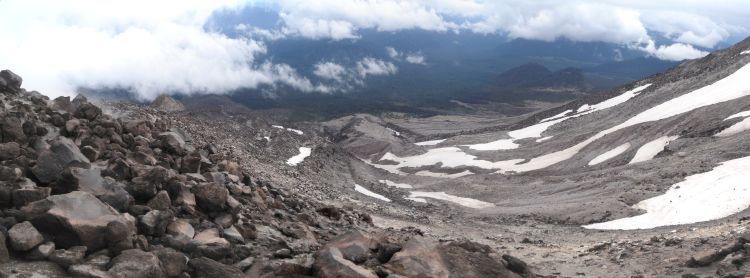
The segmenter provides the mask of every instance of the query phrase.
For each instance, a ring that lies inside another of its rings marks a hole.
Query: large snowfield
[[[584,228],[591,229],[622,230],[647,229],[664,226],[695,223],[723,218],[746,209],[750,206],[750,178],[750,156],[725,162],[708,172],[689,176],[682,182],[673,185],[665,194],[642,201],[633,207],[644,210],[647,212],[637,216],[584,226]]]

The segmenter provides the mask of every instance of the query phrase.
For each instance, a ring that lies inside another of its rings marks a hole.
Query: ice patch
[[[447,140],[445,139],[438,139],[440,140],[435,140],[419,142],[415,143],[415,145],[422,146],[432,146],[437,145]]]
[[[408,198],[429,198],[451,202],[459,205],[471,208],[480,209],[485,208],[494,207],[494,204],[474,199],[461,197],[456,196],[447,194],[444,192],[430,192],[415,191],[411,192]]]
[[[517,139],[503,139],[487,143],[478,144],[470,145],[463,145],[475,150],[485,151],[494,150],[504,150],[515,149],[519,147],[520,145],[513,142]]]
[[[737,123],[736,123],[729,127],[716,134],[717,137],[725,137],[737,134],[747,130],[750,130],[750,117],[748,117],[741,121]]]
[[[591,160],[588,164],[590,166],[596,165],[611,159],[623,153],[628,150],[631,146],[631,144],[630,143],[626,143],[617,147],[598,156]]]
[[[743,55],[750,54],[750,50],[746,50],[744,51],[743,51],[739,54]]]
[[[373,192],[357,184],[355,184],[355,190],[358,192],[370,197],[376,198],[386,202],[391,202],[391,200],[379,194]]]
[[[416,173],[415,174],[415,175],[420,176],[435,177],[440,178],[457,178],[470,175],[473,175],[474,173],[468,170],[466,170],[462,172],[451,174],[435,172],[423,170]]]
[[[646,229],[664,226],[687,224],[713,220],[722,218],[744,210],[750,206],[750,184],[746,181],[750,179],[750,157],[745,157],[724,162],[709,172],[689,176],[683,181],[672,186],[665,194],[642,201],[633,207],[646,210],[645,214],[611,221],[583,226],[588,229],[623,230]]]
[[[390,187],[392,187],[404,189],[409,189],[413,188],[413,186],[409,184],[392,182],[393,181],[387,180],[379,180],[380,183],[385,184]]]
[[[629,163],[630,164],[647,161],[652,159],[668,145],[672,141],[678,138],[678,136],[664,136],[649,142],[640,147],[633,158]]]
[[[306,158],[310,156],[311,154],[312,149],[308,147],[300,147],[299,150],[299,154],[292,157],[288,159],[286,163],[289,165],[294,166],[300,163]]]
[[[272,125],[273,129],[274,128],[285,130],[292,132],[293,132],[299,135],[303,135],[305,133],[302,131],[297,129],[287,128],[284,127],[279,125]]]

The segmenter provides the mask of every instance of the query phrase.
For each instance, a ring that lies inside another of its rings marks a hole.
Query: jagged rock
[[[161,278],[166,277],[160,261],[156,255],[138,249],[124,250],[120,255],[114,258],[111,263],[111,268],[107,271],[112,277],[119,278],[137,277],[148,278]]]
[[[23,80],[21,77],[9,70],[2,70],[0,73],[0,89],[11,90],[9,91],[15,92],[20,91]]]
[[[81,148],[80,149],[81,153],[90,161],[96,161],[99,157],[100,153],[98,150],[91,146],[85,146]]]
[[[0,181],[15,181],[20,179],[23,173],[22,172],[19,168],[12,167],[0,166]]]
[[[371,254],[371,250],[375,250],[377,246],[377,242],[373,240],[368,236],[359,231],[355,231],[346,234],[334,240],[327,245],[327,247],[331,247],[339,249],[344,258],[355,263],[362,263],[369,259]]]
[[[243,243],[246,241],[245,240],[242,235],[234,226],[230,226],[229,228],[226,228],[222,231],[224,238],[228,239],[231,242],[239,243]]]
[[[195,235],[195,231],[192,225],[187,221],[183,219],[177,219],[171,222],[167,227],[167,233],[174,236],[183,236],[192,239]]]
[[[98,107],[90,103],[84,103],[80,105],[79,105],[75,111],[74,114],[75,117],[80,118],[86,119],[90,121],[92,121],[102,114],[102,110]]]
[[[71,101],[69,96],[62,96],[55,98],[50,104],[50,108],[51,108],[55,110],[60,110],[71,113],[73,112],[73,109]]]
[[[198,206],[208,211],[221,211],[226,209],[227,205],[227,201],[229,194],[228,190],[223,186],[218,185],[214,183],[203,183],[194,187],[193,192],[195,196]]]
[[[54,262],[63,267],[66,268],[72,265],[81,264],[87,250],[86,246],[76,246],[66,249],[58,249],[53,251],[49,258],[50,261]]]
[[[13,226],[8,232],[8,234],[11,246],[14,249],[20,251],[26,251],[30,250],[43,242],[44,240],[43,236],[39,232],[30,222],[24,221]]]
[[[32,250],[27,254],[26,259],[31,260],[42,260],[46,259],[56,250],[55,248],[55,244],[52,242],[48,242],[41,244]]]
[[[21,149],[19,144],[15,142],[9,142],[7,143],[1,143],[0,146],[0,161],[5,160],[9,160],[14,159],[20,155]]]
[[[68,120],[65,124],[65,131],[69,134],[74,134],[74,133],[76,130],[81,124],[80,119],[74,119],[76,118]]]
[[[16,208],[20,208],[32,202],[38,201],[47,198],[51,192],[51,188],[47,187],[38,187],[34,185],[30,182],[20,188],[13,191],[12,196],[13,203]]]
[[[58,137],[51,145],[49,150],[41,151],[37,164],[30,169],[37,179],[43,183],[49,183],[60,179],[64,169],[69,166],[80,166],[83,168],[88,168],[89,161],[80,151],[73,141],[64,137]]]
[[[154,197],[147,203],[147,206],[154,210],[158,210],[167,211],[171,208],[171,201],[169,195],[166,191],[162,190]]]
[[[181,253],[174,250],[170,248],[166,248],[155,251],[155,253],[161,262],[165,273],[167,277],[173,277],[177,276],[187,270],[188,257]]]
[[[38,201],[25,206],[22,210],[31,222],[43,232],[52,236],[57,246],[64,248],[77,245],[86,245],[90,251],[96,251],[106,246],[105,238],[107,226],[111,221],[119,221],[131,227],[131,235],[134,231],[134,219],[118,212],[89,193],[80,191],[75,191],[67,194],[50,196],[44,200]]]
[[[179,155],[183,154],[185,150],[186,145],[185,141],[182,136],[175,132],[165,132],[158,135],[161,143],[161,147],[168,152]]]
[[[171,96],[163,94],[157,97],[150,105],[150,107],[159,110],[169,112],[182,111],[185,109],[184,105],[180,102],[172,98]]]
[[[26,142],[27,138],[23,130],[23,121],[19,118],[14,116],[4,115],[0,121],[0,142],[4,143],[11,142]]]
[[[172,215],[169,211],[152,210],[140,217],[140,224],[141,232],[147,235],[160,236],[164,234],[169,223],[171,221]]]
[[[180,170],[183,173],[199,173],[201,168],[201,164],[202,158],[199,153],[191,153],[193,154],[183,157],[181,165]]]
[[[195,235],[194,240],[197,243],[201,245],[225,246],[229,246],[230,245],[228,241],[220,236],[219,230],[215,228],[210,228],[212,229],[207,229]]]
[[[103,270],[95,266],[87,264],[76,264],[78,265],[73,265],[68,268],[68,272],[71,276],[75,277],[88,278],[111,278],[110,274]]]
[[[0,264],[2,264],[6,263],[10,261],[10,258],[9,251],[6,244],[6,238],[5,233],[0,232]]]
[[[238,269],[232,266],[225,265],[215,261],[208,258],[197,258],[195,259],[191,259],[188,264],[193,270],[194,278],[206,278],[223,277],[230,278],[237,277],[235,278],[245,277],[243,273]]]
[[[382,263],[386,263],[386,262],[390,261],[393,255],[401,250],[401,246],[398,245],[393,243],[383,242],[378,243],[377,259]]]
[[[315,261],[313,265],[313,270],[317,277],[327,278],[340,277],[373,278],[379,277],[375,273],[344,258],[343,255],[339,249],[334,247],[325,247],[316,253],[315,257]],[[424,276],[427,277],[437,277],[435,276]]]

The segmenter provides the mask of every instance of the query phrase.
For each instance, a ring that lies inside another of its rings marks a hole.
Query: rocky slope
[[[73,99],[62,97],[51,100],[39,93],[22,89],[22,79],[6,69],[0,73],[0,248],[0,277],[429,277],[535,277],[525,262],[484,245],[464,240],[438,241],[413,228],[383,230],[373,226],[371,216],[352,207],[324,203],[325,194],[312,197],[292,183],[294,174],[277,170],[282,163],[262,160],[260,142],[296,142],[297,129],[270,127],[261,122],[248,122],[234,119],[218,124],[181,110],[183,105],[164,96],[151,108],[127,104],[104,106],[110,115],[81,96]],[[223,128],[231,128],[235,123],[243,126],[241,136]],[[244,145],[228,139],[253,142]]]

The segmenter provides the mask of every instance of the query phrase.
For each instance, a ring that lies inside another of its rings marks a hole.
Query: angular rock
[[[56,263],[61,266],[65,268],[69,267],[69,266],[82,263],[87,249],[85,246],[76,246],[66,249],[58,249],[52,252],[53,253],[49,256],[49,260]]]
[[[9,70],[2,70],[0,73],[0,88],[3,89],[9,90],[13,92],[18,92],[21,88],[23,80],[20,76],[16,74]]]
[[[344,258],[356,263],[362,263],[369,259],[371,254],[371,250],[375,250],[377,247],[377,243],[368,236],[359,231],[354,231],[335,239],[326,246],[339,249]]]
[[[10,160],[14,159],[20,155],[21,151],[20,145],[18,143],[14,142],[10,142],[8,143],[4,143],[0,144],[0,161],[6,160]]]
[[[73,265],[68,268],[68,272],[71,276],[75,277],[88,278],[111,278],[110,274],[103,270],[95,266],[87,264],[76,264],[78,265]]]
[[[4,115],[0,121],[0,142],[4,143],[9,142],[26,142],[27,138],[23,130],[23,122],[20,118],[13,116],[6,116]]]
[[[43,237],[35,227],[30,222],[26,221],[15,225],[8,231],[8,235],[11,246],[14,249],[20,251],[28,251],[40,244],[44,241]]]
[[[234,226],[230,226],[229,228],[223,229],[223,236],[231,242],[240,243],[244,243],[245,241],[244,237],[242,235]]]
[[[13,203],[16,208],[20,208],[32,202],[38,201],[47,198],[51,192],[51,188],[47,187],[37,187],[32,184],[29,184],[13,191],[12,196]]]
[[[110,206],[102,202],[89,192],[75,191],[67,194],[51,196],[46,199],[29,204],[22,209],[32,223],[43,232],[53,237],[57,246],[64,248],[79,245],[85,245],[92,252],[107,246],[105,238],[108,224],[113,221],[118,221],[131,227],[131,234],[134,234],[134,218],[119,213]]]
[[[85,146],[81,148],[80,149],[82,154],[90,161],[96,161],[99,157],[100,154],[98,150],[91,146]]]
[[[138,249],[124,250],[120,255],[114,258],[111,263],[111,268],[107,271],[112,277],[119,278],[137,277],[148,278],[161,278],[166,277],[160,261],[156,255]]]
[[[186,144],[182,136],[175,132],[165,132],[158,135],[161,143],[161,147],[168,152],[173,154],[182,155],[185,151]]]
[[[60,137],[52,143],[49,150],[42,151],[39,156],[37,164],[30,169],[37,179],[43,183],[49,183],[60,179],[64,169],[69,166],[82,166],[82,168],[88,168],[89,161],[80,151],[73,141],[64,137]]]
[[[167,277],[173,277],[177,276],[187,270],[188,257],[184,254],[176,251],[170,248],[166,248],[155,251],[155,253],[161,262],[165,273]]]
[[[192,239],[195,235],[195,231],[192,225],[187,221],[183,219],[177,219],[170,223],[167,228],[167,233],[174,236],[183,236]]]
[[[56,249],[55,248],[55,244],[52,242],[48,242],[41,244],[35,248],[27,254],[26,259],[31,260],[44,260],[48,258]]]
[[[219,230],[215,228],[210,228],[212,229],[207,229],[199,233],[194,237],[194,241],[198,244],[203,245],[226,246],[230,245],[228,241],[220,236]]]
[[[171,212],[165,211],[156,210],[152,210],[140,217],[140,226],[141,232],[147,235],[157,236],[162,236],[165,232],[168,225],[171,220],[172,216]]]
[[[78,118],[86,119],[90,121],[92,121],[102,114],[102,110],[98,107],[90,103],[85,103],[78,106],[74,113],[74,116]]]
[[[167,191],[161,190],[163,191],[158,192],[147,204],[147,206],[154,210],[168,211],[171,207],[171,200]]]
[[[224,186],[218,185],[214,183],[203,183],[198,185],[193,188],[193,192],[198,206],[208,211],[224,211],[227,207],[227,201],[229,196],[229,192]]]
[[[218,277],[235,278],[245,277],[243,273],[239,269],[232,266],[225,265],[215,261],[208,258],[197,258],[195,259],[191,259],[188,264],[193,270],[194,278],[211,278]]]
[[[10,258],[9,251],[6,244],[6,237],[4,233],[0,232],[0,264],[2,264],[6,263],[10,261]]]
[[[34,261],[30,262],[20,261],[13,261],[13,267],[0,267],[0,277],[34,277],[57,278],[66,278],[71,277],[65,271],[64,269],[55,263],[47,261]]]
[[[315,257],[315,261],[313,265],[313,271],[317,277],[328,278],[341,277],[364,278],[374,278],[378,277],[375,273],[344,258],[341,252],[336,247],[325,247],[316,253]],[[426,277],[440,277],[438,276],[423,276]]]

